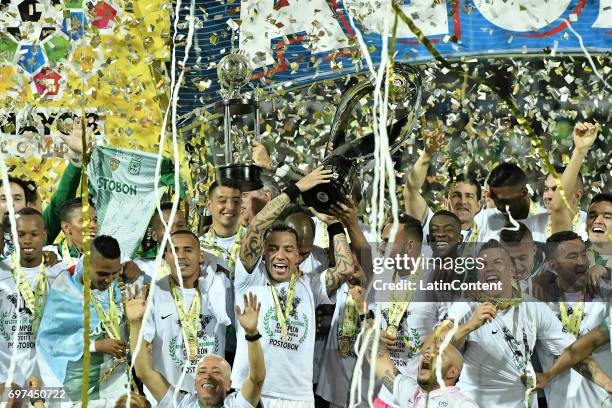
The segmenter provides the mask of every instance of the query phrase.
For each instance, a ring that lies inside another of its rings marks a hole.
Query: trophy
[[[338,202],[345,202],[347,197],[351,192],[352,181],[356,168],[373,158],[375,142],[373,132],[356,140],[347,142],[347,128],[350,121],[352,111],[362,98],[374,90],[374,84],[368,80],[364,80],[352,86],[344,93],[333,119],[330,132],[325,150],[325,157],[320,165],[333,172],[329,183],[318,185],[302,194],[305,203],[320,212],[329,214],[332,205]],[[422,94],[422,87],[419,70],[405,64],[395,63],[393,69],[390,85],[389,100],[395,121],[391,120],[387,126],[391,155],[395,152],[413,129]]]
[[[234,116],[241,116],[254,115],[253,131],[255,139],[259,139],[260,132],[259,125],[259,106],[256,99],[247,97],[240,94],[240,89],[250,81],[253,71],[249,59],[244,55],[233,50],[221,59],[217,67],[217,74],[222,88],[220,92],[222,100],[215,104],[215,111],[223,113],[224,123],[225,165],[218,168],[218,179],[223,185],[230,181],[238,185],[241,191],[248,191],[257,190],[263,187],[260,177],[262,169],[254,164],[244,163],[234,163],[233,148],[231,137],[232,120]]]

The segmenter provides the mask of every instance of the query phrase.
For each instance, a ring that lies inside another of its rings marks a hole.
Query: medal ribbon
[[[560,313],[563,326],[572,334],[577,338],[579,337],[581,322],[584,314],[585,304],[584,299],[584,295],[582,295],[581,300],[577,301],[574,306],[573,311],[571,318],[569,317],[564,301],[559,302]]]
[[[120,320],[115,302],[113,285],[111,285],[108,290],[109,296],[109,312],[107,313],[104,309],[99,300],[94,297],[90,290],[90,297],[96,311],[109,338],[116,340],[121,340],[120,325]]]
[[[242,242],[246,234],[246,228],[240,225],[236,233],[236,237],[229,251],[218,246],[216,242],[216,235],[212,226],[205,235],[202,244],[206,250],[216,256],[221,257],[227,261],[228,265],[231,269],[234,269],[237,258],[239,254]]]
[[[288,325],[287,321],[292,311],[292,302],[295,292],[296,281],[301,277],[301,272],[298,270],[292,274],[289,284],[287,294],[285,305],[285,310],[283,311],[281,306],[279,300],[276,288],[273,284],[270,285],[273,298],[276,315],[278,322],[281,327],[281,337],[284,341],[288,341]]]
[[[344,358],[348,356],[353,337],[357,329],[358,319],[358,313],[353,296],[349,293],[346,299],[342,323],[342,336],[339,345],[340,356]]]
[[[170,285],[176,308],[182,328],[188,343],[189,356],[190,360],[195,360],[197,357],[197,337],[201,304],[201,299],[199,290],[196,286],[196,293],[188,312],[186,312],[183,295],[180,288],[175,283],[172,278],[170,281]]]
[[[468,255],[470,251],[474,246],[477,240],[479,235],[479,231],[478,226],[475,221],[471,227],[468,234],[464,241],[461,245],[459,252],[464,256]]]
[[[61,248],[62,257],[62,261],[64,262],[70,267],[74,266],[74,262],[72,257],[70,253],[69,247],[67,243],[64,238],[64,240],[60,241],[59,245]]]
[[[36,288],[34,293],[22,268],[14,253],[12,256],[13,267],[12,272],[15,283],[19,282],[18,289],[23,299],[26,306],[35,320],[39,320],[42,316],[42,309],[46,297],[47,283],[47,277],[45,273],[44,260],[41,263],[36,278]]]

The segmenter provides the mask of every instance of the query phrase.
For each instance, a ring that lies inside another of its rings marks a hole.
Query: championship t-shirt
[[[288,334],[287,340],[281,337],[281,327],[278,321],[272,291],[272,284],[276,290],[281,309],[285,310],[289,282],[275,282],[270,280],[263,260],[261,258],[250,275],[239,260],[236,265],[235,281],[236,301],[243,309],[243,294],[251,292],[255,294],[261,304],[258,326],[266,365],[266,379],[263,386],[262,395],[274,398],[280,398],[297,401],[314,401],[312,386],[315,333],[315,308],[320,304],[331,303],[326,291],[325,280],[326,272],[316,276],[302,275],[295,283],[295,290],[292,302],[292,310],[287,320]],[[247,349],[244,330],[238,324],[237,337],[238,344],[232,374],[232,386],[236,389],[240,389],[249,372]]]
[[[315,393],[325,400],[337,406],[347,406],[350,387],[357,358],[355,351],[355,341],[360,331],[360,327],[358,322],[353,334],[350,339],[350,348],[345,356],[341,355],[339,345],[343,336],[343,320],[349,288],[345,282],[336,292],[336,307],[332,318],[330,331],[326,339],[320,362],[319,382]],[[361,402],[367,401],[367,387],[362,387]]]
[[[198,400],[197,394],[193,393],[183,394],[179,392],[175,405],[173,400],[173,396],[175,392],[175,388],[171,386],[160,402],[158,403],[157,408],[199,408],[200,406]],[[226,396],[222,405],[218,405],[215,407],[232,408],[255,408],[245,399],[240,391],[237,391]]]
[[[0,383],[4,383],[7,379],[14,346],[14,333],[17,332],[16,364],[14,373],[13,382],[21,386],[25,385],[28,377],[33,374],[35,366],[35,339],[32,334],[32,315],[26,306],[13,277],[12,270],[12,263],[9,257],[0,262]],[[47,278],[47,291],[55,279],[67,266],[62,263],[43,268]],[[22,268],[28,282],[35,295],[36,289],[36,279],[40,270],[40,266],[32,268]]]
[[[559,355],[574,341],[573,337],[563,331],[561,324],[548,306],[531,297],[524,295],[524,301],[520,304],[498,312],[496,318],[468,335],[463,355],[464,359],[464,366],[457,386],[463,394],[472,399],[482,407],[517,408],[525,407],[525,387],[520,379],[527,368],[537,342],[538,354],[548,352],[553,355]],[[468,322],[479,303],[462,301],[454,303],[448,310],[448,318],[460,324]],[[532,393],[533,407],[537,407],[536,393]]]
[[[198,340],[197,357],[193,362],[189,360],[181,323],[170,286],[170,276],[166,276],[157,282],[152,297],[151,311],[146,322],[143,326],[143,338],[152,345],[153,366],[169,383],[187,392],[195,392],[195,369],[200,359],[207,354],[216,354],[224,356],[226,327],[231,323],[226,313],[225,298],[225,289],[221,274],[211,286],[207,288],[203,276],[198,279],[198,288],[200,295],[200,305]],[[196,293],[196,288],[184,289],[184,307],[188,313]],[[186,365],[186,374],[179,386],[179,380]]]
[[[531,231],[534,242],[546,242],[546,240],[551,234],[551,226],[549,225],[550,215],[547,213],[540,213],[529,217],[523,221],[524,225]],[[586,221],[587,215],[585,211],[580,211],[577,221],[575,225],[572,222],[572,230],[580,236],[584,241],[588,241],[588,235],[586,229]]]
[[[607,392],[601,387],[586,379],[574,370],[567,370],[549,382],[545,390],[546,396],[549,406],[553,407],[562,406],[567,408],[598,407],[608,396]],[[585,302],[580,325],[580,337],[597,328],[604,322],[609,312],[610,305],[601,299]],[[606,344],[593,352],[592,356],[608,376],[612,376],[612,355]],[[566,301],[564,305],[569,319],[577,312],[577,304],[579,293],[573,294],[565,293]],[[538,353],[543,368],[546,372],[554,363],[556,357],[548,352]],[[548,306],[561,322],[562,318],[559,303],[551,302]],[[606,407],[612,407],[612,401],[607,401]],[[569,332],[564,328],[565,333]]]

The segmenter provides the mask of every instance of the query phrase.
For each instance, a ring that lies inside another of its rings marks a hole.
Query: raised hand
[[[443,123],[439,119],[436,123],[436,128],[432,130],[428,129],[423,129],[422,132],[424,143],[425,151],[430,154],[438,152],[443,144],[445,135]]]
[[[126,316],[129,322],[134,323],[141,322],[145,313],[147,292],[148,287],[144,286],[139,292],[138,288],[131,289],[127,288],[124,292],[124,297],[126,300],[125,310]]]
[[[354,286],[348,290],[353,299],[356,307],[360,315],[367,313],[367,304],[365,300],[366,289],[360,286]]]
[[[338,202],[331,207],[331,213],[341,221],[345,226],[354,225],[359,225],[359,221],[357,213],[357,208],[352,197],[348,197],[346,203]]]
[[[58,259],[58,255],[55,252],[51,251],[44,251],[42,252],[44,263],[47,266],[52,266],[57,264],[61,262],[62,261]]]
[[[131,261],[128,261],[122,265],[123,269],[122,277],[126,283],[132,283],[138,279],[142,274],[141,270],[135,262]]]
[[[62,140],[68,147],[71,151],[80,156],[83,152],[82,133],[81,117],[75,116],[73,119],[72,130],[71,135],[66,135],[60,132],[60,136]]]
[[[320,184],[329,183],[333,171],[324,168],[322,166],[317,168],[310,173],[305,176],[296,183],[296,186],[299,188],[300,192],[305,192]]]
[[[586,150],[590,149],[590,148],[596,139],[599,128],[599,124],[585,123],[577,123],[574,128],[572,136],[573,136],[574,145],[576,149]]]
[[[272,170],[272,164],[271,159],[269,155],[265,146],[261,142],[255,141],[252,145],[252,157],[255,164],[263,168],[268,170]]]
[[[492,304],[488,302],[484,302],[477,307],[469,321],[470,328],[474,331],[478,329],[487,322],[494,319],[496,316],[497,312],[496,308]]]
[[[245,293],[243,297],[244,303],[244,308],[243,312],[237,304],[235,308],[236,310],[237,317],[241,326],[245,331],[246,335],[256,335],[258,332],[257,323],[258,325],[258,318],[261,305],[257,300],[257,296],[250,292],[249,291],[248,297]]]
[[[339,220],[337,217],[318,212],[314,208],[310,207],[309,208],[309,209],[315,216],[319,220],[327,225],[330,225],[334,223],[339,222]]]

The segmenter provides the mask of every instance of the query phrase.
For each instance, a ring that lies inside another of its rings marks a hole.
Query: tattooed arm
[[[371,342],[370,346],[366,352],[366,357],[372,366],[375,366],[375,375],[391,393],[394,387],[393,387],[396,376],[399,374],[399,370],[395,366],[389,355],[388,349],[383,342],[379,342],[376,358],[375,362],[371,361],[371,347],[373,346],[373,342]]]
[[[612,381],[593,358],[591,355],[584,360],[580,362],[573,367],[577,372],[590,381],[596,384],[610,392],[612,391]]]
[[[578,365],[589,357],[594,350],[610,341],[609,333],[602,325],[600,327],[592,330],[587,334],[578,339],[566,349],[547,372],[537,375],[538,379],[537,387],[543,389],[547,384],[551,380],[564,371],[572,367],[579,369]]]
[[[327,294],[330,295],[352,275],[354,271],[353,259],[351,250],[344,232],[339,234],[334,235],[333,240],[335,259],[336,263],[334,267],[327,270],[326,273],[325,279]]]
[[[251,273],[262,255],[264,248],[263,236],[267,228],[271,226],[286,207],[290,204],[291,200],[287,193],[283,193],[268,203],[250,222],[246,235],[241,247],[240,254],[240,261],[248,272]],[[320,184],[328,183],[331,176],[331,171],[319,167],[301,179],[295,185],[302,193]]]

